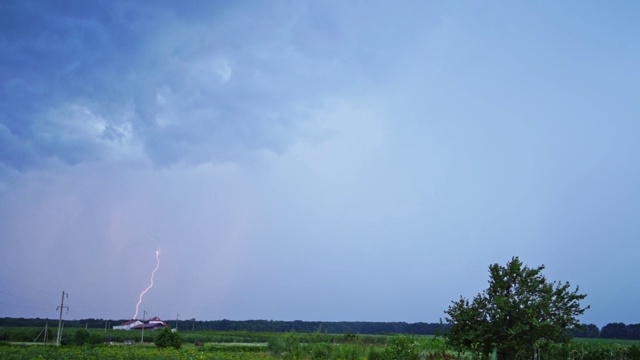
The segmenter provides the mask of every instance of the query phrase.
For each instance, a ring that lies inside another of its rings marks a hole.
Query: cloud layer
[[[142,3],[114,2],[88,5],[60,2],[50,4],[34,2],[16,2],[5,5],[3,28],[3,81],[2,163],[13,168],[28,169],[54,157],[70,165],[88,161],[149,159],[162,166],[183,162],[194,164],[238,159],[244,152],[262,148],[281,153],[291,142],[299,122],[306,120],[309,111],[333,91],[344,66],[328,43],[322,56],[314,56],[308,44],[300,40],[309,34],[319,43],[332,41],[324,26],[302,23],[308,9],[303,5],[271,8],[255,4],[238,4],[234,6],[209,6],[197,10],[168,3]]]
[[[589,295],[585,322],[638,322],[632,300],[639,292],[634,270],[640,177],[636,91],[640,51],[633,35],[639,31],[633,10],[620,6],[545,3],[504,5],[404,2],[400,4],[324,2],[240,2],[228,3],[111,1],[107,3],[13,1],[0,5],[0,260],[4,316],[51,316],[62,289],[70,293],[71,317],[121,318],[129,316],[155,265],[155,250],[161,247],[161,264],[142,309],[164,318],[195,318],[414,321],[437,322],[452,299],[476,294],[486,285],[487,265],[519,256],[531,266],[546,263],[549,278],[579,284]]]

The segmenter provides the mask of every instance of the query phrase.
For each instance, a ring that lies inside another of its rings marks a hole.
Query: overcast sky
[[[531,267],[546,264],[546,278],[579,285],[590,307],[581,320],[602,326],[610,322],[640,323],[640,272],[637,268],[640,251],[640,3],[633,1],[592,2],[576,1],[495,2],[431,1],[43,1],[11,0],[0,2],[0,316],[56,318],[62,290],[69,292],[67,318],[130,318],[156,264],[155,250],[161,249],[154,285],[145,295],[139,310],[160,318],[309,320],[438,322],[453,299],[473,297],[487,286],[489,264],[504,264],[516,255]]]

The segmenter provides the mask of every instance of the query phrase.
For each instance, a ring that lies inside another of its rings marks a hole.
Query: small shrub
[[[308,352],[311,359],[330,359],[332,352],[332,345],[325,343],[315,343],[307,345]]]
[[[383,348],[376,346],[372,346],[367,349],[366,359],[371,360],[385,360],[386,358],[386,354],[384,348]]]
[[[390,343],[386,349],[388,359],[409,360],[418,359],[420,354],[420,347],[416,339],[413,336],[401,335],[393,338]]]
[[[285,349],[286,353],[286,359],[298,359],[302,357],[302,347],[300,346],[301,340],[300,335],[294,331],[293,331],[286,334],[284,338]]]
[[[104,341],[100,335],[94,334],[84,329],[80,329],[75,332],[73,337],[72,344],[81,346],[86,345],[96,345],[101,343]]]
[[[364,347],[359,345],[347,344],[341,344],[336,347],[333,352],[331,359],[342,360],[359,360],[365,357],[366,353]]]
[[[274,337],[270,339],[269,339],[268,343],[267,348],[273,355],[278,356],[284,352],[285,350],[285,344],[284,340],[280,337]]]
[[[155,339],[154,343],[157,347],[161,349],[168,348],[173,348],[179,350],[182,344],[182,341],[179,334],[176,332],[171,331],[170,327],[165,327]]]
[[[353,342],[355,342],[357,339],[357,335],[349,332],[348,332],[343,335],[344,339],[344,341],[348,343]]]

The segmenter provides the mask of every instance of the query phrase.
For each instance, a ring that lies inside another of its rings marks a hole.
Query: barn
[[[118,326],[113,326],[113,330],[155,330],[164,328],[169,326],[163,321],[157,317],[153,317],[146,323],[142,321],[138,320],[129,320]]]
[[[157,317],[153,317],[147,322],[149,323],[142,323],[132,327],[133,330],[155,330],[164,328],[169,326],[166,323]]]
[[[129,320],[117,326],[113,326],[113,330],[129,330],[136,326],[143,324],[143,322],[139,320]]]

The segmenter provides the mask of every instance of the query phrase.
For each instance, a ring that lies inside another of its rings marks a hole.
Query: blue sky
[[[639,323],[640,273],[636,269],[640,232],[640,97],[640,27],[636,2],[412,2],[352,1],[154,2],[10,1],[0,3],[0,316],[55,317],[61,290],[69,293],[70,318],[129,318],[134,312],[138,296],[148,285],[157,249],[162,249],[154,286],[144,297],[141,309],[161,318],[315,320],[438,322],[452,299],[472,297],[486,287],[489,263],[505,263],[514,255],[533,267],[545,263],[547,279],[569,281],[588,294],[583,322],[605,325],[610,322]]]

